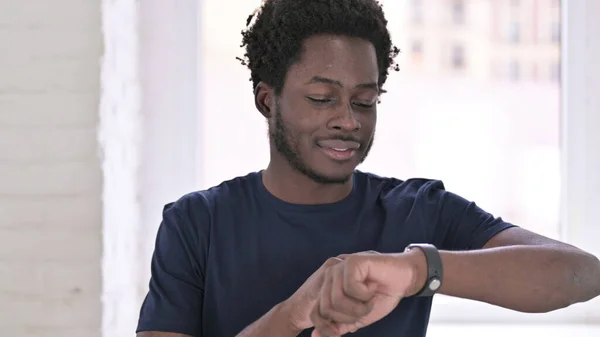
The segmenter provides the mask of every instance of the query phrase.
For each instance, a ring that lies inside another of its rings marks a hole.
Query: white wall
[[[197,92],[196,85],[197,47],[198,43],[196,21],[198,10],[198,0],[165,1],[161,0],[104,0],[103,5],[103,30],[106,49],[103,60],[100,135],[103,158],[104,184],[103,194],[104,236],[103,277],[103,305],[102,332],[105,337],[119,337],[132,336],[136,328],[140,307],[148,288],[151,256],[164,205],[195,189],[196,176]]]
[[[98,120],[100,59],[102,47],[100,24],[100,1],[64,0],[43,1],[35,0],[0,0],[0,285],[0,335],[15,337],[43,336],[48,337],[95,337],[100,335],[101,293],[101,171],[98,157],[96,128]]]

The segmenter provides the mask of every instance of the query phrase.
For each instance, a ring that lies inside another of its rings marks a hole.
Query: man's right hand
[[[316,271],[312,274],[298,290],[290,297],[286,300],[278,304],[258,320],[244,329],[237,337],[247,337],[296,336],[304,330],[314,326],[310,317],[313,308],[316,304],[326,275],[329,268],[341,262],[341,258],[330,258]]]
[[[318,270],[314,272],[296,292],[289,298],[281,304],[281,309],[288,315],[291,324],[298,332],[313,327],[313,324],[310,317],[311,312],[317,301],[327,270],[331,267],[341,262],[341,258],[329,258]]]

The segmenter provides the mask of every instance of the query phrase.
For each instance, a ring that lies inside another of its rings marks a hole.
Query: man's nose
[[[354,132],[360,130],[361,125],[357,117],[356,112],[352,108],[351,104],[347,104],[337,109],[335,117],[331,121],[329,127],[333,129],[348,132]]]

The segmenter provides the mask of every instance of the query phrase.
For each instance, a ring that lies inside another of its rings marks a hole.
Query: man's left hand
[[[381,319],[391,312],[398,304],[402,298],[413,295],[423,287],[426,279],[426,260],[424,255],[420,250],[416,249],[406,253],[394,254],[381,254],[374,252],[369,252],[338,256],[344,261],[331,267],[327,272],[321,289],[319,298],[311,313],[311,319],[315,327],[312,337],[323,337],[340,336],[350,332],[354,332]]]

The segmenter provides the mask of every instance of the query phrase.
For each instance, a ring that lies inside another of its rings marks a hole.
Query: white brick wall
[[[100,62],[102,43],[100,24],[100,0],[0,0],[0,165],[0,335],[15,337],[45,336],[50,337],[100,337],[101,303],[101,173],[97,147],[97,138]]]

